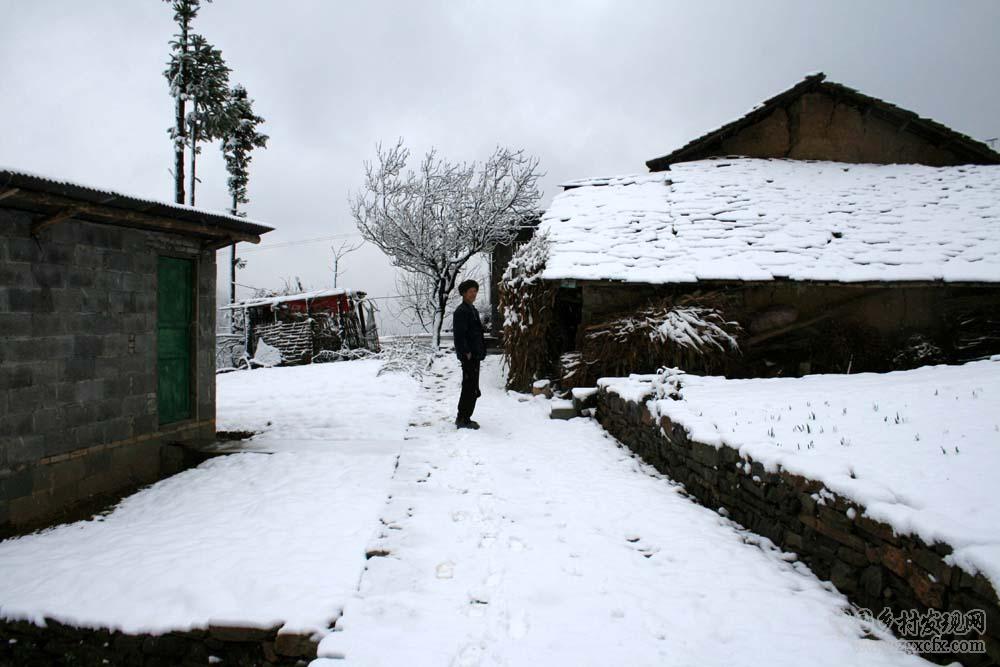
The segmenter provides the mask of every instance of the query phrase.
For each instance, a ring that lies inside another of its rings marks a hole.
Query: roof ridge
[[[824,72],[817,72],[806,76],[801,81],[763,101],[741,117],[695,138],[672,152],[647,161],[646,166],[652,171],[667,170],[671,164],[688,160],[700,149],[705,148],[727,136],[752,125],[761,120],[776,107],[802,95],[814,88],[821,87],[862,102],[871,108],[877,109],[883,114],[901,119],[903,128],[912,123],[962,146],[968,154],[974,155],[987,164],[1000,164],[1000,154],[986,144],[936,121],[881,99],[866,94],[847,85],[828,80]]]

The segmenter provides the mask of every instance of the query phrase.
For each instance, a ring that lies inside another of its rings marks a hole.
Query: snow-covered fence
[[[605,429],[656,469],[682,484],[693,499],[773,541],[785,551],[793,552],[819,576],[830,581],[856,605],[884,618],[910,618],[952,614],[993,620],[971,635],[943,632],[944,639],[983,640],[987,654],[928,655],[936,660],[953,659],[967,665],[1000,663],[1000,605],[989,561],[992,536],[977,528],[971,515],[960,522],[981,534],[974,541],[923,539],[915,529],[905,530],[898,518],[920,525],[911,514],[921,508],[920,499],[872,480],[868,467],[856,476],[842,472],[836,477],[844,488],[862,488],[863,483],[906,498],[908,502],[871,499],[867,506],[840,492],[831,491],[829,483],[771,465],[758,446],[753,456],[746,447],[729,446],[724,439],[741,437],[730,432],[762,410],[732,403],[730,395],[720,396],[722,382],[757,382],[747,390],[759,394],[768,381],[730,381],[670,374],[600,380],[596,416]],[[785,427],[809,443],[825,419],[811,419],[809,411],[799,420],[787,411],[768,436]],[[706,384],[727,409],[709,411],[705,405],[691,403],[683,397],[685,377]],[[970,392],[961,391],[964,399],[988,411],[989,394],[984,401],[976,396],[992,386],[981,376],[972,375]],[[906,416],[896,412],[884,415],[867,405],[880,429],[904,431]],[[931,387],[918,387],[919,394],[951,403],[953,411],[960,411],[960,401]],[[719,428],[716,438],[692,435],[690,422]],[[860,378],[856,394],[881,376],[844,376],[850,381]],[[968,490],[953,481],[952,502],[960,505]],[[887,624],[902,640],[916,639],[903,625]],[[939,367],[892,374],[953,372],[955,367]],[[845,442],[841,425],[839,449],[859,449],[864,443]],[[952,456],[973,456],[973,441],[962,439],[962,453]],[[897,517],[893,522],[870,510],[875,505]],[[811,409],[818,413],[828,408],[818,400]],[[921,446],[908,434],[911,450]],[[830,409],[840,416],[843,409],[836,403]],[[927,484],[929,469],[922,475],[913,474]],[[833,404],[836,392],[823,390]],[[801,383],[789,388],[802,391]]]
[[[236,368],[246,367],[246,355],[245,338],[243,334],[216,333],[216,367],[217,371],[224,371]]]

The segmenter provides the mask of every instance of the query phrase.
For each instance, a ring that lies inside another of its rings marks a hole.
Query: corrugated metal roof
[[[88,204],[202,225],[209,229],[214,228],[220,231],[230,231],[258,236],[274,229],[260,223],[226,213],[209,211],[183,205],[132,196],[110,190],[0,166],[0,191],[13,188],[52,195]],[[16,196],[0,200],[0,207],[18,208],[18,200]]]

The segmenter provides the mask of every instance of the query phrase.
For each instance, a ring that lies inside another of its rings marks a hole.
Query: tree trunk
[[[178,90],[175,102],[175,118],[174,159],[175,203],[183,205],[185,200],[184,183],[184,168],[186,136],[185,103],[183,90]],[[182,89],[186,77],[184,66],[186,60],[189,23],[185,21],[181,25],[181,55],[180,70],[178,75]]]
[[[441,332],[446,315],[447,301],[447,293],[443,284],[443,279],[439,279],[437,290],[437,301],[434,319],[432,342],[432,349],[436,351],[440,348],[441,340]]]
[[[237,264],[236,243],[234,242],[231,246],[230,269],[230,303],[236,303],[236,268]]]
[[[198,126],[197,122],[192,122],[191,127],[191,150],[189,184],[189,206],[195,206],[196,163],[198,135]],[[192,113],[196,118],[197,110],[197,99],[192,100]]]
[[[180,204],[184,204],[185,198],[184,177],[185,161],[185,145],[186,137],[184,115],[185,117],[185,103],[183,99],[178,96],[175,106],[176,121],[178,130],[174,139],[174,169],[175,203]]]

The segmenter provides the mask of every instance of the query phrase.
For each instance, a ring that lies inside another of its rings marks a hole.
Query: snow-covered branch
[[[442,158],[433,149],[426,154],[415,171],[406,169],[411,154],[401,140],[388,149],[378,145],[375,162],[365,163],[365,184],[351,199],[352,214],[363,237],[391,257],[394,265],[408,272],[427,277],[434,287],[434,345],[437,345],[448,299],[464,266],[475,255],[492,250],[496,245],[511,243],[525,219],[535,213],[540,196],[538,160],[522,151],[498,147],[485,162],[451,162]]]

